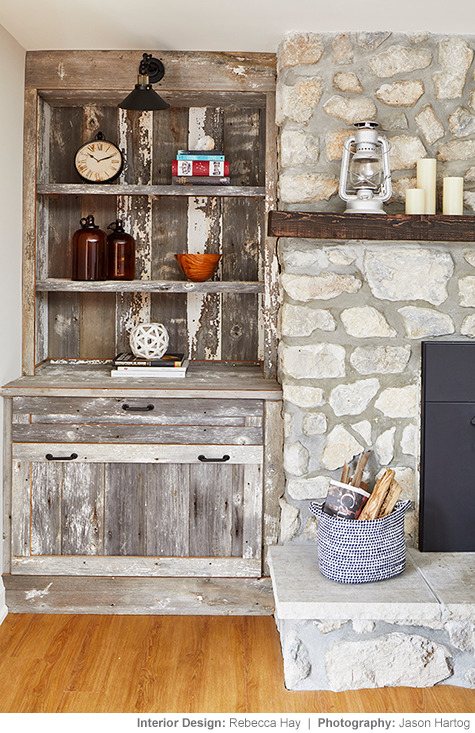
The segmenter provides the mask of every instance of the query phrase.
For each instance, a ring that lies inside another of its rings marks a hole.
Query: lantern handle
[[[343,152],[341,164],[341,172],[339,186],[339,197],[346,202],[355,197],[346,193],[347,185],[347,181],[351,148],[351,144],[355,142],[355,136],[350,137],[346,138],[343,144]]]

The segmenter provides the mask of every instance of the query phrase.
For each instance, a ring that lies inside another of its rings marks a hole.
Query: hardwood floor
[[[10,614],[0,627],[0,713],[68,712],[79,713],[310,713],[393,713],[460,713],[475,712],[475,690],[446,686],[431,688],[391,688],[342,692],[289,692],[284,686],[279,637],[272,616],[113,616]]]

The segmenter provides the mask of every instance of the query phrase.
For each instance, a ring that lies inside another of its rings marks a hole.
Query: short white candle
[[[428,214],[435,214],[436,210],[436,159],[430,159],[429,158],[417,160],[417,188],[421,188],[425,190],[426,194],[425,213]]]
[[[426,194],[424,189],[412,188],[414,189],[406,189],[406,193],[405,214],[425,214],[425,210]]]
[[[463,177],[447,177],[443,179],[443,214],[450,215],[463,215]]]

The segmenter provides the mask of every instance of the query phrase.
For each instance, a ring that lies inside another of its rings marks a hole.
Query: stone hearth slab
[[[279,618],[322,619],[366,619],[403,622],[408,620],[418,619],[421,623],[441,619],[441,608],[439,598],[432,590],[409,556],[405,572],[394,578],[379,582],[356,584],[340,584],[326,578],[320,573],[318,566],[318,555],[316,546],[295,546],[275,546],[271,548],[269,561],[276,603],[276,613]]]
[[[471,620],[475,619],[475,553],[421,553],[413,549],[408,549],[408,562],[411,561],[416,567],[441,604],[441,611],[444,619]]]
[[[297,690],[340,690],[387,686],[431,686],[439,683],[475,687],[474,631],[475,607],[475,553],[424,553],[408,548],[406,570],[398,576],[384,581],[358,584],[340,584],[326,578],[319,572],[317,546],[285,545],[270,548],[269,559],[276,609],[275,616],[281,639],[286,687]]]

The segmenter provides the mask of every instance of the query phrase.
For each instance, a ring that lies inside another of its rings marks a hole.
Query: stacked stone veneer
[[[280,377],[284,391],[286,496],[282,498],[281,541],[286,542],[315,541],[315,522],[308,509],[309,500],[326,496],[330,478],[339,478],[345,461],[353,464],[362,450],[372,450],[366,473],[370,488],[385,466],[394,468],[404,496],[413,501],[414,510],[406,516],[406,533],[417,544],[420,401],[420,340],[462,340],[475,337],[475,245],[422,242],[381,242],[313,240],[281,238],[278,243],[281,268],[282,302],[280,316]],[[415,186],[416,160],[422,157],[437,157],[439,189],[443,175],[464,176],[466,214],[475,212],[475,108],[474,37],[450,37],[428,34],[372,33],[349,34],[292,33],[283,40],[278,53],[277,120],[279,127],[279,208],[288,210],[342,212],[345,206],[337,195],[343,142],[357,120],[377,119],[389,143],[394,196],[386,207],[388,213],[404,212],[404,189]]]

